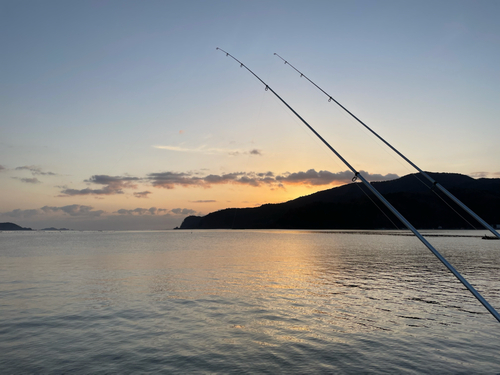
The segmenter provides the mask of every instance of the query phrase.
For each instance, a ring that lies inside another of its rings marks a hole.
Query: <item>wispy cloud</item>
[[[469,174],[470,177],[475,178],[500,178],[500,172],[473,172]]]
[[[4,166],[0,165],[0,171],[2,171],[6,169]]]
[[[215,200],[198,200],[194,201],[190,201],[190,203],[214,203],[218,201]]]
[[[475,178],[484,178],[488,176],[490,174],[487,172],[473,172],[469,174],[470,177]]]
[[[162,172],[160,173],[152,173],[148,175],[148,179],[149,179],[153,186],[165,188],[169,189],[173,189],[175,185],[187,187],[188,186],[200,186],[204,184],[202,178],[197,177],[191,175],[193,174],[183,172],[179,173],[173,172]]]
[[[13,177],[11,178],[16,179],[22,182],[30,184],[35,184],[42,183],[36,177],[30,178],[23,178]]]
[[[313,169],[303,172],[289,173],[282,176],[276,176],[276,180],[283,183],[296,184],[304,184],[313,186],[322,185],[326,185],[334,183],[348,183],[352,181],[353,175],[352,171],[346,171],[334,173],[322,170],[317,172]],[[380,175],[382,174],[371,174],[365,171],[360,171],[360,174],[369,181],[383,181],[398,178],[398,175],[394,174]]]
[[[59,215],[75,217],[82,217],[93,218],[102,216],[125,215],[136,215],[140,216],[144,215],[157,216],[180,215],[191,215],[197,213],[195,210],[187,208],[177,208],[171,209],[152,207],[148,208],[122,209],[109,213],[103,210],[97,210],[90,206],[74,204],[73,205],[59,206],[45,206],[35,209],[15,209],[11,211],[0,213],[0,216],[18,219],[25,219],[32,218],[37,216],[41,217],[48,216]]]
[[[266,186],[272,188],[282,188],[286,185],[298,185],[315,186],[338,185],[351,182],[354,173],[347,171],[334,173],[323,170],[318,171],[312,169],[305,171],[301,171],[292,173],[288,172],[277,175],[271,171],[258,173],[254,172],[234,172],[222,174],[212,174],[204,175],[199,172],[177,172],[169,171],[165,172],[151,173],[144,177],[95,175],[83,182],[90,184],[99,185],[103,187],[89,187],[82,189],[74,189],[63,186],[59,197],[84,196],[93,196],[100,197],[121,194],[125,194],[124,189],[138,189],[138,184],[148,184],[157,188],[173,189],[177,187],[198,187],[209,188],[216,185],[230,184],[243,185],[254,187]],[[395,174],[374,174],[364,171],[359,171],[368,181],[381,181],[394,179],[399,177]],[[131,194],[137,198],[147,198],[152,192],[148,190],[137,192]],[[26,182],[36,183],[35,179]]]
[[[159,145],[154,146],[154,148],[180,152],[196,153],[209,154],[227,154],[237,152],[242,152],[239,150],[230,149],[216,148],[208,148],[204,145],[196,148],[188,148],[176,146]]]
[[[40,175],[45,175],[54,176],[57,174],[52,172],[42,170],[41,167],[32,165],[30,166],[24,166],[16,167],[15,170],[26,170],[31,172],[33,176]]]
[[[192,215],[196,213],[196,211],[191,209],[183,208],[176,208],[171,210],[171,212],[178,215]]]
[[[149,191],[143,191],[141,192],[134,192],[133,195],[137,198],[148,198],[148,195],[153,193]]]
[[[210,174],[202,177],[188,173],[165,172],[159,173],[152,173],[147,176],[153,186],[168,189],[172,189],[176,186],[189,187],[201,187],[208,188],[213,185],[228,184],[238,184],[256,187],[263,186],[279,187],[285,184],[296,185],[300,184],[310,186],[317,186],[335,184],[343,184],[351,182],[353,175],[351,171],[346,171],[334,173],[322,170],[317,172],[313,169],[304,172],[284,173],[280,175],[276,175],[272,172],[261,173],[249,172],[236,172],[219,175]],[[369,181],[383,181],[398,178],[397,174],[374,174],[364,171],[359,172]]]
[[[227,154],[233,156],[241,155],[245,154],[256,155],[262,155],[262,151],[257,149],[253,149],[249,151],[246,151],[238,149],[213,148],[206,147],[205,145],[195,148],[189,148],[177,146],[159,145],[155,145],[154,148],[167,150],[171,151],[191,153],[198,153],[210,155],[219,154]]]
[[[37,215],[41,212],[39,209],[24,209],[26,210],[20,209],[14,209],[14,210],[7,212],[5,212],[1,213],[1,216],[13,218],[23,219],[30,218]]]
[[[191,187],[189,186],[203,187],[207,188],[213,185],[232,183],[255,186],[259,186],[260,182],[264,182],[266,178],[259,178],[253,173],[237,172],[220,175],[211,174],[203,177],[195,176],[189,173],[161,172],[163,173],[152,173],[147,176],[153,186],[168,189],[172,189],[176,186]]]
[[[55,173],[48,171],[43,171],[41,167],[32,165],[26,165],[28,166],[23,166],[17,167],[13,170],[18,171],[27,171],[31,173],[34,177],[30,178],[12,177],[12,178],[28,184],[38,184],[42,183],[36,176],[56,176],[56,173]],[[4,169],[6,169],[2,166],[0,166],[0,171]]]
[[[31,218],[35,216],[46,215],[57,213],[73,216],[96,217],[106,212],[102,210],[94,210],[93,206],[88,206],[73,204],[75,205],[70,205],[58,207],[45,206],[38,209],[15,209],[11,211],[7,212],[0,213],[1,216],[9,217],[13,218],[22,219]]]
[[[146,208],[124,209],[120,209],[114,212],[120,215],[167,215],[173,214],[176,215],[189,215],[194,214],[197,212],[191,209],[185,208],[175,208],[170,210],[161,208],[152,207],[148,209]]]
[[[106,185],[102,188],[98,189],[84,188],[86,189],[76,189],[64,188],[59,196],[63,197],[87,195],[109,195],[124,194],[123,189],[127,188],[136,189],[138,184],[135,184],[141,180],[139,177],[122,176],[95,175],[84,182],[101,185]]]
[[[102,210],[96,210],[91,206],[74,204],[60,207],[55,207],[45,206],[40,209],[46,213],[51,213],[51,212],[55,213],[60,212],[67,214],[71,216],[90,216],[94,217],[99,216],[106,212]]]
[[[148,209],[147,208],[125,209],[119,209],[113,213],[117,213],[121,215],[146,215],[144,214],[153,215],[164,215],[168,214],[168,209],[152,207]]]

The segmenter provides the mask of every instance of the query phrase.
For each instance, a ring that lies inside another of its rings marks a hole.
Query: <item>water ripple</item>
[[[2,235],[0,246],[0,339],[0,368],[3,373],[237,373],[499,373],[500,327],[475,300],[414,238],[373,233],[339,233],[251,231],[201,231],[192,233],[173,232],[65,233],[39,241],[37,235]],[[492,241],[478,241],[475,234],[455,236],[431,237],[447,257],[495,306],[500,307],[500,253]]]

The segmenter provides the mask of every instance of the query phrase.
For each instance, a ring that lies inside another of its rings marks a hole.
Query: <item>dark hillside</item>
[[[187,217],[181,225],[180,229],[371,229],[394,228],[394,223],[401,229],[402,225],[360,182],[346,185],[319,192],[280,204],[266,204],[257,208],[229,209],[214,212],[202,217],[194,216]],[[440,192],[429,188],[430,183],[419,175],[412,174],[390,181],[374,182],[373,186],[382,193],[391,204],[416,227],[428,229],[441,227],[446,229],[473,228],[446,204],[450,205],[476,227],[481,227],[477,223]],[[500,224],[500,179],[474,179],[465,175],[446,173],[428,173],[486,221],[491,224]]]
[[[0,230],[5,231],[26,230],[33,230],[30,228],[24,228],[16,224],[10,222],[6,222],[4,223],[0,223]]]

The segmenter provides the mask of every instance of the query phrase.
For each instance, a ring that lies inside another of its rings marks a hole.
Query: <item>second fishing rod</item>
[[[334,98],[309,78],[277,53],[273,54],[282,60],[283,60],[285,65],[288,65],[313,85],[328,97],[329,102],[333,101],[335,103],[351,116],[359,123],[375,136],[398,155],[414,168],[432,184],[432,186],[438,189],[465,211],[484,227],[486,229],[487,229],[498,238],[500,239],[500,235],[492,226],[487,223],[478,215],[468,207],[461,201],[445,188],[410,160],[403,154],[372,129]]]

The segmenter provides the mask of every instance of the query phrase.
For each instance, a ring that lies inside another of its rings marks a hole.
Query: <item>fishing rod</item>
[[[292,112],[343,162],[354,174],[353,183],[359,178],[369,190],[396,216],[408,229],[412,231],[415,235],[449,270],[500,323],[500,315],[481,295],[434,247],[419,233],[417,229],[412,226],[380,193],[345,159],[308,123],[286,102],[268,85],[258,76],[243,63],[227,52],[217,47],[216,49],[226,54],[226,57],[230,57],[251,73],[255,77],[265,86],[265,90],[270,91]]]
[[[495,235],[496,237],[500,239],[500,235],[492,226],[487,223],[450,192],[420,168],[373,130],[329,94],[320,87],[300,71],[297,69],[286,60],[276,53],[273,54],[283,60],[285,65],[287,64],[317,88],[327,96],[329,102],[333,101],[380,140],[391,149],[412,166],[422,175],[432,183],[432,187],[436,187],[471,216],[485,228]]]

